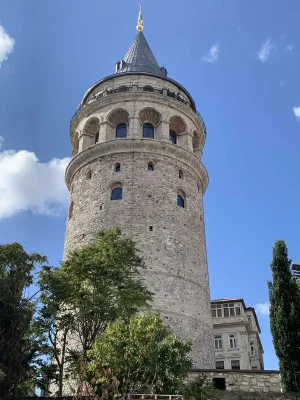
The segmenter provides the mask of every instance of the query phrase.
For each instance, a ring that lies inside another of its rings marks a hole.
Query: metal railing
[[[117,87],[111,88],[107,88],[87,98],[84,103],[80,105],[70,121],[70,127],[74,120],[81,110],[82,110],[88,105],[101,98],[119,93],[133,92],[134,93],[141,92],[152,93],[161,95],[166,96],[174,100],[182,103],[189,107],[198,117],[201,121],[205,128],[205,124],[200,114],[191,104],[191,103],[184,98],[179,94],[167,88],[163,87],[156,87],[151,84],[146,83],[142,86],[134,84],[128,85],[121,85]]]
[[[119,400],[130,400],[134,399],[139,400],[137,399],[144,400],[148,399],[159,400],[183,400],[183,396],[179,395],[171,395],[153,394],[128,394],[124,396]]]

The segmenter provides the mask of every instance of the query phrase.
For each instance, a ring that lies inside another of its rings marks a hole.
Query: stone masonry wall
[[[148,289],[154,294],[153,309],[159,312],[173,331],[183,337],[192,339],[194,366],[198,368],[214,368],[213,335],[210,302],[203,206],[203,196],[208,183],[207,173],[200,159],[205,139],[205,130],[202,122],[193,110],[186,105],[160,94],[143,92],[135,93],[126,92],[114,94],[92,102],[81,110],[71,125],[71,136],[74,147],[78,146],[77,134],[79,139],[78,151],[71,161],[66,172],[66,180],[70,193],[70,209],[65,242],[65,258],[69,251],[90,241],[97,231],[119,226],[122,232],[134,238],[148,267],[142,274]],[[160,121],[155,127],[154,139],[143,139],[142,134],[141,111],[149,106],[160,114]],[[126,110],[129,117],[127,139],[115,139],[115,127],[110,123],[109,116],[116,109]],[[169,124],[173,116],[179,117],[185,127],[185,132],[178,133],[178,145],[172,144],[169,139]],[[99,121],[100,134],[98,143],[94,144],[94,138],[85,132],[85,125],[92,116]],[[123,186],[123,200],[111,201],[111,190],[117,186]],[[125,77],[120,75],[113,80],[115,85],[132,82],[133,77]],[[185,208],[177,207],[177,196],[180,192],[185,197]],[[193,137],[196,130],[200,136],[199,148],[194,146]],[[148,171],[148,162],[153,163],[154,171]],[[150,77],[140,77],[139,82],[149,81]],[[115,172],[115,167],[118,162],[121,167],[120,172]],[[183,172],[183,177],[179,178],[179,171]],[[157,76],[154,83],[160,83]]]
[[[258,393],[281,393],[280,376],[279,371],[270,371],[248,370],[250,371],[240,370],[236,371],[230,370],[215,370],[205,371],[198,370],[192,371],[189,375],[189,379],[194,379],[200,375],[206,375],[212,382],[214,378],[221,378],[225,379],[226,385],[226,391],[236,392],[248,392],[257,394]],[[228,399],[232,397],[229,396]]]
[[[174,332],[193,340],[193,349],[194,365],[205,368],[214,366],[214,357],[207,264],[201,182],[198,172],[178,158],[168,156],[162,149],[160,142],[156,142],[158,150],[154,150],[154,141],[144,140],[143,145],[144,151],[125,150],[101,156],[101,144],[97,145],[100,151],[99,156],[76,171],[71,182],[72,217],[68,220],[65,247],[65,253],[88,242],[98,230],[119,226],[124,234],[131,236],[135,239],[148,267],[143,273],[148,288],[154,295],[153,308],[159,311],[165,320],[172,328]],[[123,199],[119,201],[111,201],[111,189],[119,183],[123,187]],[[177,207],[177,196],[179,189],[185,193],[186,208]],[[127,144],[127,139],[116,143],[119,148]],[[154,164],[154,171],[148,171],[148,161]],[[121,167],[121,172],[115,172],[115,166],[118,162]],[[179,179],[179,170],[183,171],[183,178]]]

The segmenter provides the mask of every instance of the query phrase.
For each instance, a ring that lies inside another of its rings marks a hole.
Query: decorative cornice
[[[202,182],[203,194],[205,193],[208,185],[208,174],[204,166],[195,154],[179,146],[176,146],[170,143],[152,139],[116,139],[91,146],[79,153],[71,160],[66,170],[65,178],[67,186],[70,190],[70,185],[74,175],[82,166],[93,161],[98,158],[116,153],[127,153],[136,152],[140,153],[144,152],[168,157],[183,162],[192,169]]]

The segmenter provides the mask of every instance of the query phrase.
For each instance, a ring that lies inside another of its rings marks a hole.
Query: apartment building
[[[263,348],[260,339],[260,328],[255,310],[251,307],[246,307],[243,299],[233,298],[226,298],[211,301],[211,308],[213,323],[216,369],[251,370],[264,370],[263,355]]]

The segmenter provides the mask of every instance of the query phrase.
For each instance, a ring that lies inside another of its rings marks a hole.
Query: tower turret
[[[195,368],[214,368],[214,356],[203,208],[203,196],[208,184],[208,175],[201,161],[206,135],[204,122],[196,110],[194,101],[188,91],[177,82],[167,77],[166,68],[160,68],[143,34],[142,15],[140,10],[137,34],[125,57],[116,64],[116,73],[101,80],[88,90],[71,122],[70,128],[73,156],[66,172],[66,182],[70,192],[70,201],[65,244],[65,253],[88,242],[97,231],[119,226],[123,233],[135,239],[147,265],[143,276],[150,291],[154,294],[153,309],[159,312],[174,332],[193,341],[193,357]]]

